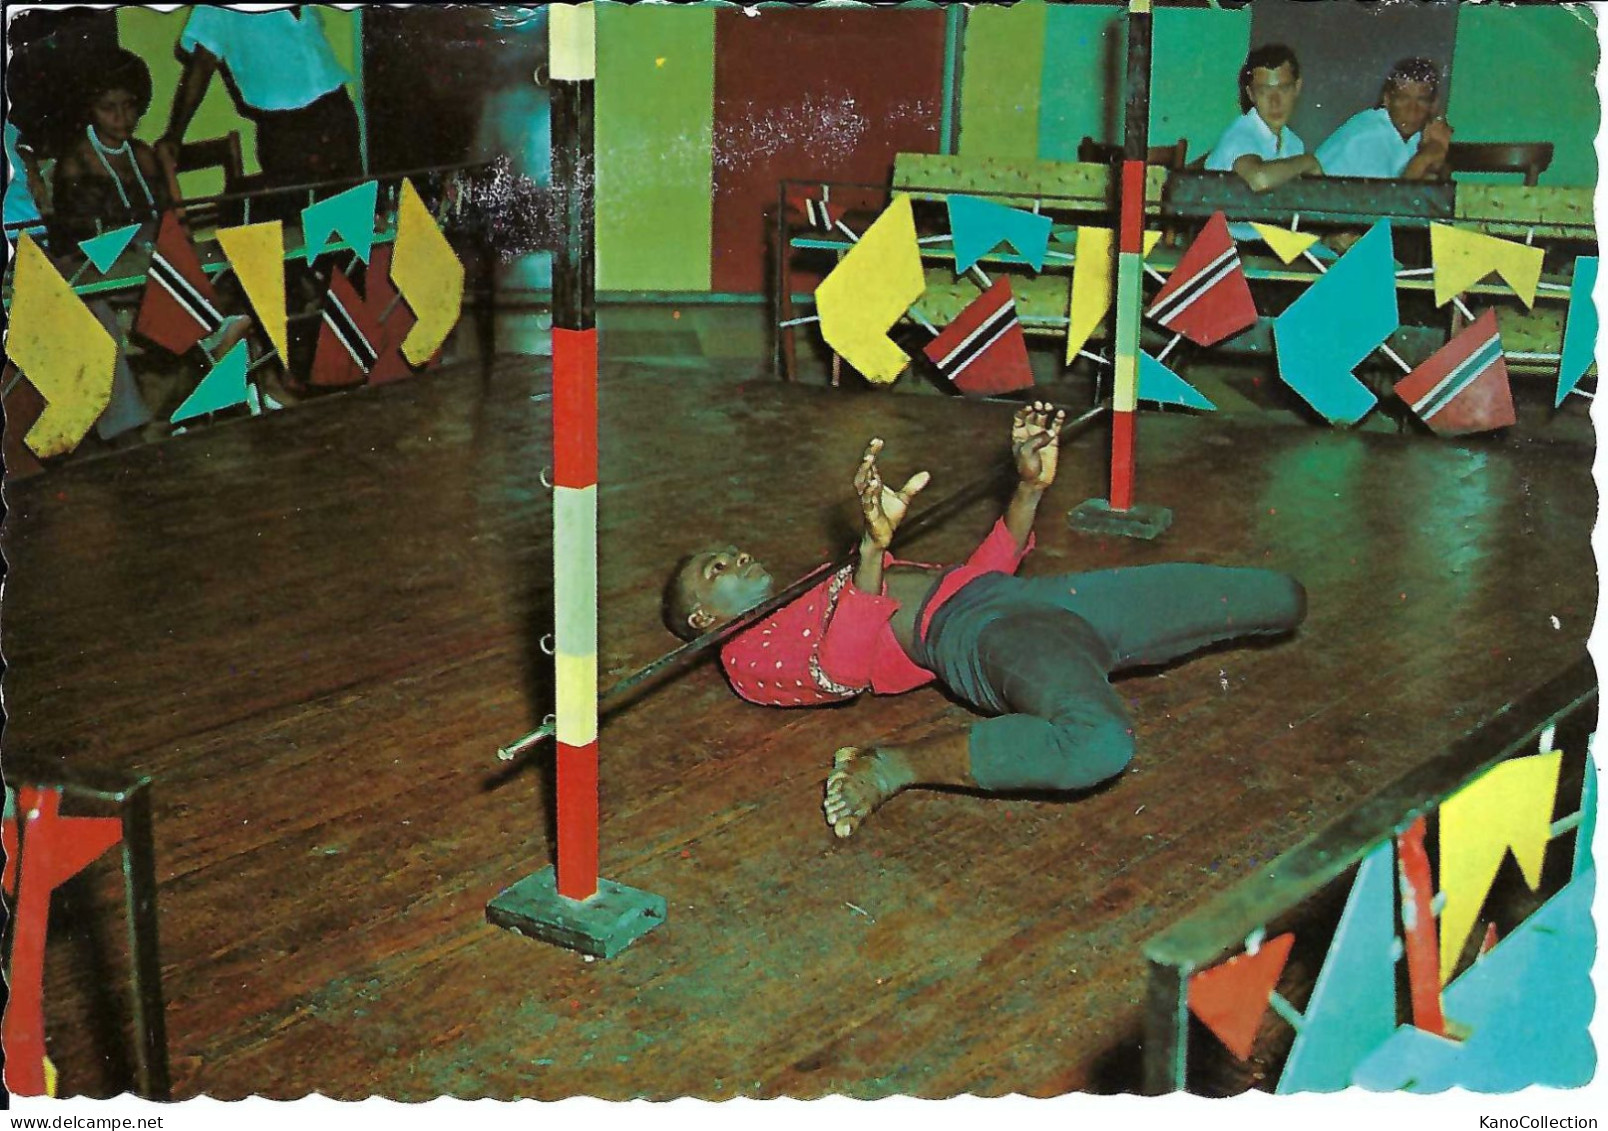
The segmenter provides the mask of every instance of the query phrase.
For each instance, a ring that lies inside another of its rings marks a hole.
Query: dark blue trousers
[[[1166,663],[1208,645],[1237,638],[1276,635],[1292,631],[1305,616],[1305,590],[1292,576],[1273,571],[1188,564],[1166,564],[1037,578],[987,574],[966,585],[936,612],[916,659],[964,702],[987,717],[973,724],[969,737],[971,774],[985,790],[1071,790],[1091,787],[1121,772],[1133,757],[1134,739],[1130,716],[1109,682],[1110,674],[1127,668]]]

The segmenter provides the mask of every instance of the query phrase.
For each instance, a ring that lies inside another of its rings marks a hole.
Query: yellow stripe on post
[[[555,696],[556,736],[558,742],[575,747],[584,747],[596,740],[598,732],[597,687],[597,658],[595,653],[577,656],[560,651],[555,654],[556,692]]]
[[[553,4],[549,9],[550,74],[552,79],[558,81],[590,81],[596,78],[595,8],[593,3],[577,4]]]

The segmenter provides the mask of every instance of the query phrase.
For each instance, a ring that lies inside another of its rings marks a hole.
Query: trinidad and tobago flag
[[[960,391],[977,395],[994,395],[1033,387],[1034,383],[1022,328],[1008,277],[1003,276],[966,308],[923,349],[926,355]]]
[[[163,216],[151,258],[147,281],[134,329],[149,340],[176,354],[182,354],[219,329],[224,319],[216,292],[202,268],[196,249],[175,213],[170,211]]]
[[[1214,213],[1153,300],[1146,314],[1161,324],[1201,346],[1210,346],[1254,324],[1257,316],[1254,301],[1223,212]]]
[[[351,282],[339,271],[334,272],[322,306],[320,328],[309,383],[319,387],[346,386],[362,383],[383,384],[414,372],[401,355],[400,345],[415,321],[414,313],[400,300],[389,278],[391,246],[384,245],[374,248],[365,276],[364,295],[360,297]]]
[[[1436,434],[1457,435],[1486,431],[1513,425],[1516,421],[1509,380],[1494,311],[1488,310],[1394,386],[1394,391]]]

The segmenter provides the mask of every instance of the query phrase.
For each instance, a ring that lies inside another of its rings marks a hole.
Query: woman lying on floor
[[[1033,544],[1032,527],[1040,501],[1055,478],[1063,413],[1039,401],[1015,413],[1010,440],[1019,481],[1002,517],[963,564],[946,567],[900,561],[885,552],[912,499],[930,479],[921,471],[896,492],[885,485],[876,461],[883,442],[872,439],[853,478],[865,522],[857,561],[730,640],[721,651],[722,666],[739,696],[766,706],[812,706],[838,702],[865,692],[896,694],[936,681],[986,718],[942,736],[906,745],[840,748],[826,786],[824,814],[838,837],[849,837],[877,807],[911,786],[962,786],[986,792],[1086,790],[1120,773],[1135,753],[1132,723],[1108,676],[1123,669],[1169,662],[1208,645],[1236,638],[1290,633],[1305,617],[1306,591],[1291,575],[1266,570],[1172,563],[1029,579],[1012,576]],[[771,593],[771,578],[750,555],[731,546],[697,552],[679,564],[666,591],[666,620],[679,637],[691,639],[762,603]]]

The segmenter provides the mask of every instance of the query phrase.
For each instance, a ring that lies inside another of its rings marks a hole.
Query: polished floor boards
[[[6,764],[154,777],[163,970],[176,1095],[435,1097],[1046,1094],[1134,1088],[1145,940],[1581,655],[1596,601],[1589,447],[1330,431],[1245,418],[1147,414],[1140,425],[1139,499],[1173,508],[1173,528],[1153,544],[1072,533],[1063,513],[1104,490],[1105,426],[1068,445],[1024,572],[1045,573],[1170,560],[1273,566],[1295,572],[1310,590],[1310,618],[1295,640],[1210,654],[1119,682],[1138,719],[1139,757],[1119,782],[1075,801],[912,792],[894,801],[849,842],[834,840],[819,814],[822,778],[837,745],[939,731],[969,717],[935,689],[819,711],[766,710],[740,703],[705,662],[607,720],[602,731],[602,874],[666,898],[669,920],[614,960],[594,961],[487,926],[485,901],[553,857],[546,758],[509,773],[494,754],[550,711],[551,502],[538,477],[550,454],[546,361],[501,358],[489,380],[471,365],[55,470],[9,486],[4,607]],[[884,437],[889,475],[931,469],[930,503],[1004,459],[1010,406],[712,378],[696,366],[607,365],[601,394],[600,675],[606,685],[674,644],[657,621],[660,587],[675,556],[712,539],[738,540],[790,578],[843,546],[853,518],[847,480],[868,435]],[[108,859],[58,895],[45,987],[49,1044],[67,1095],[128,1087],[118,875]],[[918,539],[907,553],[939,562],[965,553],[994,517],[983,501]]]

